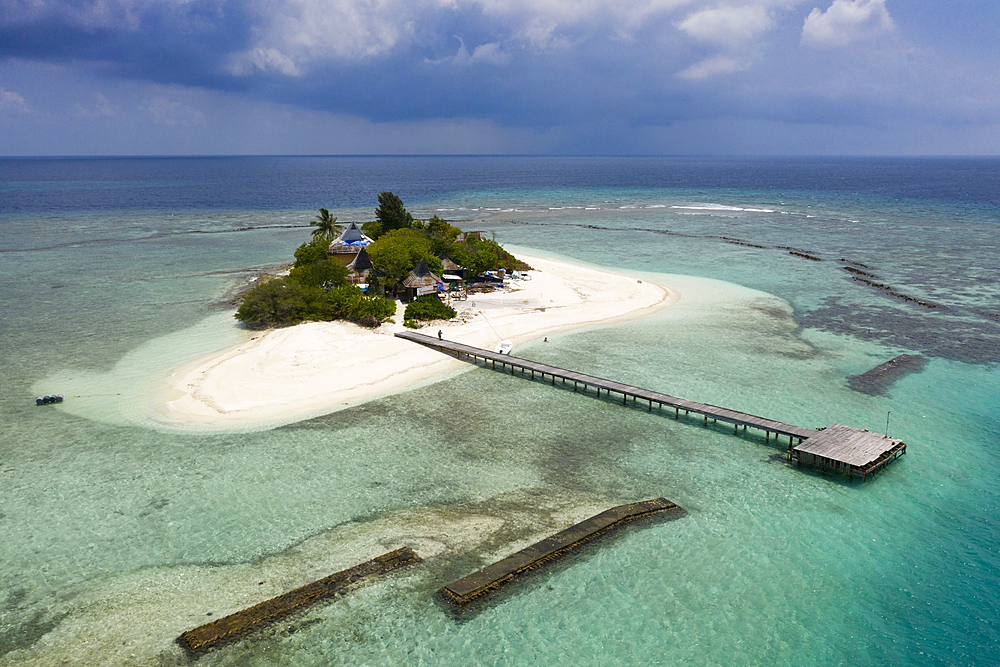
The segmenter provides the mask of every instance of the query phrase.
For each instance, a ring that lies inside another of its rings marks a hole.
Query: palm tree
[[[337,224],[337,218],[330,215],[329,211],[324,208],[319,208],[319,215],[309,224],[316,227],[312,232],[312,236],[314,240],[324,239],[332,241],[342,230],[341,226]]]

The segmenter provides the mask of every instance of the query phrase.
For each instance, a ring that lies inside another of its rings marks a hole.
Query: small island
[[[398,196],[388,191],[379,194],[375,220],[359,225],[353,222],[343,228],[327,209],[321,209],[313,224],[312,240],[301,245],[294,253],[295,262],[286,277],[267,276],[245,294],[234,317],[253,329],[266,329],[300,324],[304,322],[346,320],[368,328],[376,328],[396,314],[395,297],[407,303],[403,324],[415,329],[421,321],[455,318],[456,310],[448,304],[453,291],[464,299],[467,284],[502,282],[504,274],[531,269],[500,246],[495,240],[484,239],[479,231],[466,233],[435,215],[428,220],[415,220]]]
[[[479,232],[463,232],[436,217],[426,221],[413,220],[395,195],[383,192],[375,221],[336,228],[336,219],[323,209],[314,223],[314,238],[296,250],[296,263],[286,276],[274,276],[246,294],[238,314],[245,340],[173,370],[152,409],[150,420],[172,430],[223,431],[269,428],[328,413],[436,382],[447,376],[469,370],[468,364],[394,336],[398,331],[428,325],[451,341],[492,349],[503,340],[517,346],[561,332],[643,317],[676,301],[680,295],[650,280],[518,250],[518,259]],[[395,313],[399,302],[408,303],[402,319]]]

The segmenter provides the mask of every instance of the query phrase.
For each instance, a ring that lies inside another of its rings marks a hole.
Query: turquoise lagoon
[[[426,558],[424,564],[376,581],[198,660],[203,665],[717,665],[1000,665],[1000,444],[999,203],[989,193],[1000,169],[998,162],[577,160],[518,158],[248,159],[2,161],[0,268],[3,281],[0,467],[0,665],[188,665],[175,639],[182,631],[406,543]],[[908,454],[865,485],[790,468],[780,446],[700,425],[476,368],[436,384],[305,421],[253,432],[169,432],[148,422],[144,408],[171,369],[250,335],[234,326],[226,296],[258,268],[283,262],[306,236],[315,207],[333,208],[342,219],[367,219],[381,188],[395,189],[419,217],[438,214],[490,233],[510,248],[602,266],[665,284],[681,294],[679,303],[646,319],[557,335],[516,350],[521,356],[810,427],[839,422],[883,432],[908,442]],[[437,587],[615,503],[667,497],[687,510],[682,519],[630,529],[535,578],[468,618],[456,619],[434,599]],[[878,396],[856,393],[846,379],[903,352],[924,354],[930,363]],[[859,268],[918,305],[856,280],[844,266]],[[36,394],[66,392],[62,406],[35,407]]]

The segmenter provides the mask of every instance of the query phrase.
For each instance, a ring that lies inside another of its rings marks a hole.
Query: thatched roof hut
[[[418,296],[436,293],[438,284],[442,282],[440,277],[431,272],[425,259],[421,259],[418,264],[403,281],[402,284],[406,291],[408,298],[412,300]]]
[[[368,275],[373,267],[371,260],[365,248],[362,248],[351,263],[346,266],[351,273],[350,276],[351,281],[355,283],[364,283],[368,282]]]
[[[459,265],[450,259],[445,257],[441,258],[443,269],[443,273],[446,275],[456,276],[462,278],[464,274],[464,268]]]
[[[355,222],[351,222],[338,238],[333,241],[329,246],[328,253],[336,258],[346,266],[352,261],[359,252],[374,241],[362,232]]]

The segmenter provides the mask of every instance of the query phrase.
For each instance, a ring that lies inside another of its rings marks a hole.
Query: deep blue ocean
[[[425,557],[425,564],[369,584],[201,658],[204,665],[691,665],[999,665],[1000,645],[1000,159],[380,157],[0,159],[0,607],[0,665],[189,665],[175,638],[183,631],[406,543]],[[395,191],[417,218],[441,215],[464,229],[480,229],[510,248],[592,264],[661,282],[681,294],[679,303],[642,320],[559,335],[516,351],[524,357],[809,427],[841,423],[883,432],[908,442],[907,454],[870,482],[853,483],[787,466],[782,448],[769,443],[476,369],[437,384],[287,426],[245,433],[170,433],[142,420],[141,397],[176,368],[239,340],[230,297],[256,270],[288,261],[321,206],[344,220],[370,220],[380,191]],[[456,619],[433,597],[438,587],[609,506],[660,495],[686,508],[684,518],[629,530],[518,587],[468,618]],[[927,365],[875,395],[853,390],[849,379],[902,353],[924,356]],[[69,386],[86,388],[59,406],[35,407],[34,398]]]

